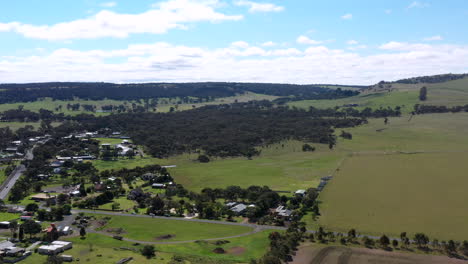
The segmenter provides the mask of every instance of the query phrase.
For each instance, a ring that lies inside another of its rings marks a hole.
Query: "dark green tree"
[[[155,252],[155,247],[152,245],[145,245],[142,250],[141,253],[144,256],[148,259],[150,259],[156,256]]]
[[[425,86],[421,88],[419,92],[419,100],[422,101],[426,101],[427,99],[427,86],[426,88]]]

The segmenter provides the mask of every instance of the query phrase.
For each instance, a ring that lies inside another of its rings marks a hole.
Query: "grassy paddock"
[[[384,233],[397,237],[401,231],[406,231],[412,234],[416,232],[423,232],[434,238],[463,240],[468,239],[468,230],[465,225],[468,214],[466,208],[468,177],[466,177],[468,153],[426,153],[424,154],[363,155],[357,155],[345,161],[335,178],[327,187],[320,197],[323,202],[322,213],[319,224],[332,230],[346,231],[354,227],[361,232],[378,235]]]
[[[231,236],[246,233],[252,230],[252,229],[248,227],[194,222],[188,222],[158,219],[122,216],[111,216],[110,221],[101,229],[104,231],[114,228],[120,228],[124,229],[126,233],[122,234],[124,237],[144,241],[176,241],[197,240],[201,240],[209,238],[213,238]],[[172,235],[173,237],[169,239],[161,239],[161,237],[166,235]],[[102,218],[102,215],[96,215],[97,218]]]

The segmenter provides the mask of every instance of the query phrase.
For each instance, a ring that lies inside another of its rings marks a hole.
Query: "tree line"
[[[130,100],[162,98],[188,98],[192,97],[203,98],[216,98],[232,96],[249,92],[278,96],[292,96],[311,99],[327,99],[338,98],[356,95],[358,92],[339,89],[330,89],[315,85],[274,84],[260,83],[226,83],[222,82],[202,83],[156,83],[134,84],[94,83],[80,83],[82,82],[68,83],[53,82],[49,83],[7,84],[0,84],[0,103],[31,102],[35,101],[41,98],[51,98],[55,100],[73,100],[76,98],[87,100],[102,100],[106,99],[121,100]]]

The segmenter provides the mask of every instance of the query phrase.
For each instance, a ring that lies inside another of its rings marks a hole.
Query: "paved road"
[[[23,164],[19,164],[15,169],[4,182],[0,187],[0,199],[5,200],[3,199],[7,198],[9,193],[11,189],[15,184],[16,182],[26,170],[26,168]],[[27,151],[25,155],[25,159],[28,160],[32,160],[33,158],[33,148]]]
[[[267,229],[276,230],[284,230],[288,229],[284,227],[274,226],[261,225],[245,223],[230,222],[202,219],[190,219],[178,217],[153,216],[145,215],[119,213],[117,212],[96,211],[92,210],[72,210],[72,214],[83,212],[81,213],[98,214],[114,216],[124,216],[144,218],[149,218],[169,220],[180,221],[192,222],[207,223],[216,224],[229,225],[249,227],[255,229],[259,228],[263,230]]]

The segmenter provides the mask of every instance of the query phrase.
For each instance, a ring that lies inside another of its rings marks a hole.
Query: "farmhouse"
[[[292,210],[287,209],[285,206],[278,206],[277,208],[272,210],[272,214],[279,217],[283,218],[287,218],[291,217],[292,213]]]
[[[166,188],[166,184],[157,183],[153,183],[152,186],[152,188],[157,189],[162,189]]]
[[[60,241],[54,241],[49,245],[40,246],[38,249],[38,253],[40,254],[47,255],[54,255],[60,253],[64,251],[72,248],[72,242]]]
[[[230,209],[230,210],[239,215],[243,213],[247,208],[248,207],[244,204],[240,203],[236,205]]]

